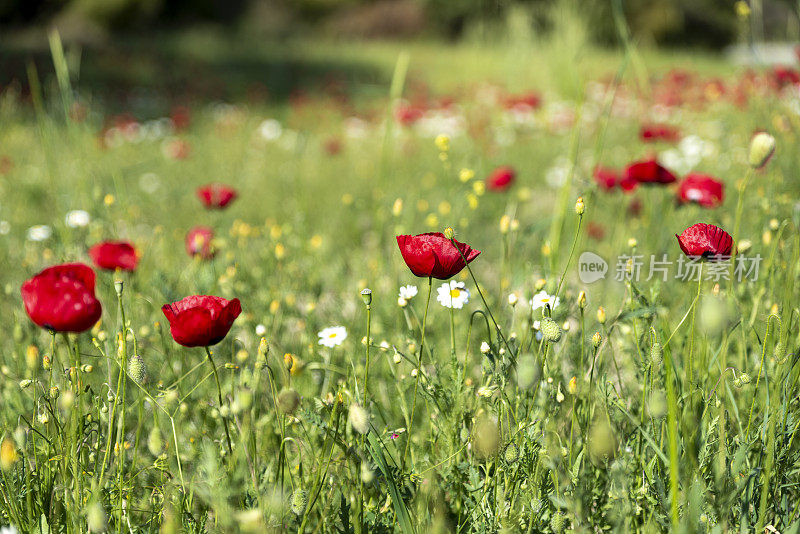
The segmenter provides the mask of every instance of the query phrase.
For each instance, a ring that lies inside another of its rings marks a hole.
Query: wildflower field
[[[229,98],[202,98],[190,84],[172,94],[147,89],[117,101],[83,83],[74,52],[53,33],[47,62],[30,63],[20,82],[0,87],[0,325],[0,522],[11,532],[356,532],[798,532],[800,528],[799,239],[800,75],[796,65],[738,67],[717,56],[584,49],[567,40],[539,50],[319,43],[306,52],[317,63],[335,56],[376,67],[366,78],[330,69],[318,83],[277,94],[267,81]]]

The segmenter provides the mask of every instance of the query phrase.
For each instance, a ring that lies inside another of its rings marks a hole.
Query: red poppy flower
[[[237,198],[237,192],[232,187],[222,184],[208,184],[197,189],[197,195],[207,209],[223,209]]]
[[[680,138],[680,134],[678,129],[672,126],[663,124],[651,124],[649,125],[643,125],[640,130],[640,139],[645,142],[663,141],[672,143],[678,141]]]
[[[176,302],[162,306],[162,311],[170,324],[170,329],[173,339],[178,343],[187,347],[212,346],[223,340],[228,333],[234,322],[241,312],[241,305],[239,300],[235,298],[229,301],[221,297],[201,295],[193,295]]]
[[[527,93],[529,94],[515,95],[510,95],[506,97],[504,104],[507,110],[508,109],[522,112],[537,109],[541,106],[541,102],[542,100],[540,95],[536,93]]]
[[[185,240],[185,245],[187,253],[191,256],[199,256],[200,258],[208,260],[214,257],[216,253],[213,247],[214,232],[210,227],[202,226],[196,226],[187,233]]]
[[[191,145],[186,141],[179,139],[174,139],[165,142],[163,146],[164,155],[168,158],[175,160],[185,160],[191,155]]]
[[[662,166],[654,158],[631,163],[626,169],[623,178],[629,181],[634,181],[641,184],[667,184],[675,182],[677,179],[669,170]]]
[[[425,112],[423,108],[417,106],[413,106],[409,104],[402,104],[396,108],[394,114],[395,120],[399,123],[405,126],[411,126],[423,117]]]
[[[608,191],[613,191],[617,186],[626,193],[635,190],[639,182],[627,176],[621,176],[619,172],[613,169],[602,167],[597,167],[593,175],[594,179],[601,189]]]
[[[172,108],[170,112],[170,120],[175,131],[179,132],[183,132],[187,130],[191,124],[192,117],[190,109],[187,106],[179,105]]]
[[[593,173],[593,177],[600,188],[606,191],[611,191],[615,189],[620,179],[619,172],[613,169],[598,166]]]
[[[123,241],[108,241],[96,244],[89,249],[89,254],[94,264],[99,268],[107,270],[118,270],[134,271],[139,259],[137,251],[131,243]]]
[[[405,262],[415,276],[422,277],[432,277],[442,280],[446,280],[459,273],[464,267],[478,256],[480,252],[463,243],[456,241],[458,249],[442,233],[426,233],[415,236],[407,235],[400,235],[396,237],[399,248]],[[462,259],[462,254],[466,261]]]
[[[486,179],[486,188],[492,191],[503,191],[512,186],[517,174],[514,169],[509,166],[502,166],[495,168]]]
[[[730,256],[733,248],[733,241],[731,236],[727,232],[716,226],[704,223],[697,223],[685,229],[681,235],[676,234],[680,247],[687,256],[694,257],[717,258]]]
[[[677,192],[679,202],[684,203],[694,202],[704,207],[712,208],[718,206],[723,202],[724,194],[724,184],[709,175],[696,173],[688,174],[680,183]]]
[[[800,84],[800,72],[789,67],[781,66],[776,66],[773,70],[773,81],[778,88],[783,88],[790,85],[796,85]]]
[[[79,263],[51,266],[22,284],[21,293],[26,311],[33,322],[39,326],[59,332],[82,332],[91,328],[101,318],[102,306],[95,296],[95,273],[89,266]]]

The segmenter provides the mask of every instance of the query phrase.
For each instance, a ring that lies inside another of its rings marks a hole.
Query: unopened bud
[[[128,376],[138,384],[142,384],[146,377],[146,367],[143,359],[138,355],[133,355],[128,363]]]
[[[757,132],[752,138],[750,144],[748,162],[752,168],[757,169],[763,168],[773,155],[776,147],[776,141],[773,136],[766,132]]]
[[[446,227],[443,233],[446,238],[450,240],[454,239],[455,235],[454,229],[451,227]]]
[[[580,216],[581,214],[582,216],[585,211],[585,204],[583,198],[584,197],[579,197],[576,202],[575,207],[575,213]]]
[[[552,319],[548,317],[544,317],[541,322],[541,330],[543,334],[545,339],[549,342],[554,343],[560,340],[562,335],[562,331],[558,324]]]
[[[603,307],[599,306],[597,312],[597,319],[600,324],[605,324],[607,317],[606,318],[606,313]]]
[[[602,341],[602,337],[600,333],[601,332],[595,332],[591,339],[592,345],[596,350],[600,345]]]

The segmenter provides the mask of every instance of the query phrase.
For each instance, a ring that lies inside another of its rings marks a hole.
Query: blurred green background
[[[547,13],[553,4],[564,0],[0,0],[0,26],[6,35],[12,30],[30,30],[38,27],[57,25],[63,35],[98,43],[120,31],[147,32],[197,24],[211,24],[266,37],[286,37],[306,34],[359,37],[401,37],[432,36],[452,39],[501,37],[506,32],[508,18],[523,12],[530,18],[530,31],[547,31],[549,24]],[[643,42],[681,46],[721,47],[736,40],[738,31],[734,0],[583,0],[575,3],[590,29],[592,38],[601,44],[614,44],[616,32],[611,14],[613,2],[619,2],[635,38]],[[798,34],[798,2],[794,0],[750,0],[754,36],[775,39],[796,39]]]

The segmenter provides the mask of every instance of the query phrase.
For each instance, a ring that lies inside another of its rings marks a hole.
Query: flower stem
[[[415,412],[418,386],[420,377],[422,357],[423,353],[425,338],[425,332],[430,301],[432,290],[432,277],[428,277],[428,292],[421,330],[421,337],[418,360],[417,373],[415,380],[414,392],[412,404],[412,409],[409,421],[407,437],[402,462],[402,469],[404,469],[409,448],[409,444],[412,438],[412,431]]]
[[[695,330],[695,323],[696,311],[700,296],[702,281],[702,263],[700,263],[700,267],[698,275],[698,279],[697,294],[692,306],[692,313],[690,333],[689,343],[690,343],[688,354],[688,360],[686,365],[687,379],[690,386],[693,380],[693,365],[694,359],[693,360]]]
[[[205,350],[214,375],[217,387],[219,404],[220,410],[223,406],[223,399],[221,386],[216,366],[213,360],[212,354],[208,346],[206,346]],[[227,418],[223,416],[223,420],[228,450],[229,454],[232,454],[232,445],[228,425]]]

